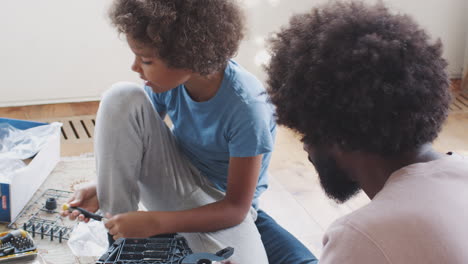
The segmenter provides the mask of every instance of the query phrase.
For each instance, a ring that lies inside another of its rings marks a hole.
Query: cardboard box
[[[49,136],[46,144],[41,149],[32,159],[27,166],[13,172],[10,183],[0,183],[0,195],[1,199],[0,216],[0,222],[13,222],[18,215],[28,202],[36,191],[55,167],[60,159],[60,128],[53,135]],[[45,123],[12,119],[0,118],[0,123],[6,122],[15,127],[22,130],[47,124]]]

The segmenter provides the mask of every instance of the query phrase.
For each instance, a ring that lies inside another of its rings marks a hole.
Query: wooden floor
[[[0,117],[19,119],[26,120],[45,121],[49,122],[54,121],[60,121],[63,119],[71,119],[82,116],[92,116],[96,115],[98,109],[99,103],[97,100],[92,102],[70,103],[39,105],[0,108]],[[76,141],[78,140],[64,140],[63,136],[62,134],[61,156],[77,156],[88,153],[92,153],[94,151],[92,139]],[[70,125],[66,122],[61,122],[65,124],[62,130]]]
[[[345,204],[338,205],[328,199],[321,189],[317,176],[313,167],[309,162],[300,142],[295,134],[281,126],[278,132],[275,148],[270,165],[270,189],[264,193],[261,199],[261,207],[268,212],[282,225],[299,239],[319,257],[321,253],[321,242],[324,231],[334,220],[368,203],[369,199],[363,193]],[[59,104],[19,107],[0,108],[0,117],[5,117],[32,120],[36,120],[95,115],[98,107],[98,102]],[[468,151],[468,110],[459,109],[452,111],[442,131],[434,144],[435,148],[442,152],[453,151],[467,155]],[[75,156],[83,153],[92,152],[92,144],[89,142],[81,144],[62,144],[62,156]]]
[[[96,114],[99,104],[98,100],[92,102],[70,103],[53,104],[41,105],[23,106],[17,107],[6,107],[0,108],[0,117],[4,117],[11,118],[29,120],[38,120],[56,118],[77,116],[86,115],[92,115]]]

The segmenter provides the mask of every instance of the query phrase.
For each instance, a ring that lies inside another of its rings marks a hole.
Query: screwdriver
[[[108,219],[98,214],[93,213],[88,211],[87,210],[80,207],[75,207],[68,205],[70,204],[65,203],[62,207],[62,210],[65,211],[74,212],[72,211],[77,210],[87,218],[93,219],[98,221],[102,221],[104,222]]]

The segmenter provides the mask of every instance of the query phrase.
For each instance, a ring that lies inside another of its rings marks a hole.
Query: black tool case
[[[175,234],[167,235],[150,238],[126,239],[121,238],[117,240],[110,246],[108,251],[95,263],[100,264],[186,264],[199,264],[212,263],[212,261],[218,261],[228,259],[233,253],[233,248],[228,247],[215,254],[207,253],[193,253],[189,247],[186,240],[183,236]]]

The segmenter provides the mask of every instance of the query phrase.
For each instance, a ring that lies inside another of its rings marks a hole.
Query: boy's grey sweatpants
[[[219,200],[224,197],[224,193],[214,188],[198,171],[179,150],[174,136],[155,110],[148,96],[141,86],[131,83],[117,83],[103,95],[97,116],[95,136],[95,149],[97,165],[98,185],[98,195],[101,211],[113,214],[136,211],[140,201],[150,211],[174,211],[199,207]],[[188,240],[190,246],[194,252],[215,252],[228,246],[234,247],[235,251],[232,260],[239,264],[245,264],[254,263],[259,264],[268,263],[265,251],[258,231],[254,222],[256,218],[256,212],[252,207],[250,212],[240,225],[215,232],[203,233],[185,233],[181,234]]]

